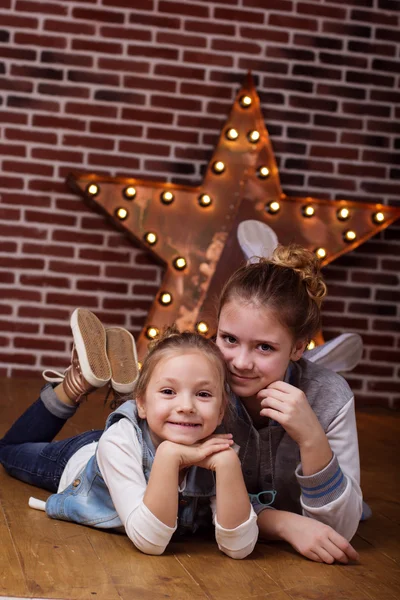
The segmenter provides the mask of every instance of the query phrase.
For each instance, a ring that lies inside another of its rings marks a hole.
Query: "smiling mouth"
[[[252,377],[240,375],[231,372],[231,375],[236,378],[244,380],[253,380],[258,378],[256,377]]]
[[[174,422],[168,421],[168,424],[175,426],[191,428],[201,427],[201,424],[197,423],[190,423],[178,422]]]

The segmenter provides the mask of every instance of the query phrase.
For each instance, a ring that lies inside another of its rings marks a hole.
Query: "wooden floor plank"
[[[108,533],[95,530],[89,530],[88,535],[93,548],[103,565],[121,598],[128,600],[135,598],[146,600],[159,600],[167,598],[182,600],[203,600],[207,598],[200,587],[176,559],[174,553],[174,544],[161,556],[151,556],[143,554],[135,548],[130,540],[125,535]]]
[[[288,544],[278,543],[263,545],[262,555],[256,558],[259,567],[265,571],[289,597],[298,600],[340,599],[345,598],[349,600],[370,600],[370,596],[364,591],[356,587],[353,582],[343,578],[343,570],[356,570],[359,566],[355,564],[347,566],[319,564],[306,560],[295,552]],[[257,548],[260,550],[261,544]]]
[[[27,587],[27,595],[32,597],[55,598],[71,598],[71,600],[81,600],[95,596],[100,599],[119,600],[118,593],[93,550],[87,538],[85,527],[48,518],[43,512],[30,509],[27,504],[29,496],[34,492],[36,496],[43,498],[47,493],[40,489],[36,495],[36,488],[12,479],[1,473],[2,491],[2,505],[6,520],[12,533],[13,540],[22,568]],[[14,595],[18,595],[14,585],[6,591]],[[93,572],[97,573],[94,581]]]
[[[15,595],[24,597],[28,595],[28,589],[19,556],[15,547],[12,534],[3,509],[3,495],[4,491],[0,483],[0,572],[0,596],[7,593],[12,589]]]
[[[270,597],[273,593],[278,594],[282,592],[279,587],[268,574],[259,569],[253,557],[240,561],[230,560],[219,551],[216,543],[212,540],[208,541],[196,540],[195,544],[191,541],[180,544],[180,551],[175,550],[177,559],[197,582],[209,599],[231,600],[238,597],[242,600]]]
[[[400,580],[400,572],[399,565],[391,560],[385,557],[380,551],[363,540],[357,535],[353,542],[361,557],[360,562],[355,569],[346,567],[342,569],[341,575],[354,584],[357,588],[366,593],[371,600],[391,600],[399,598]]]
[[[399,542],[400,538],[400,526],[381,514],[376,510],[374,510],[374,518],[364,523],[360,524],[358,531],[360,537],[374,547],[380,552],[400,565],[400,546]]]

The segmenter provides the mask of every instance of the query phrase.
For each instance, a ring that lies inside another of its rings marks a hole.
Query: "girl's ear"
[[[292,354],[291,352],[290,358],[292,361],[296,361],[300,359],[304,352],[306,348],[307,344],[307,342],[301,340],[296,342],[295,343],[292,349]]]
[[[147,418],[146,417],[146,412],[144,400],[142,397],[137,397],[136,399],[136,403],[139,417],[143,419]]]

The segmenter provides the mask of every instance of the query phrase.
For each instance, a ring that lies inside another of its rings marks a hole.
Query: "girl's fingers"
[[[304,553],[304,557],[305,556],[311,560],[315,561],[320,563],[323,562],[321,558],[319,557],[317,553],[313,552],[312,550],[308,550],[308,551]]]
[[[226,433],[224,434],[214,434],[202,442],[203,444],[210,443],[211,443],[216,440],[232,440],[233,442],[233,435],[230,433]]]
[[[226,443],[225,444],[219,443],[221,444],[216,444],[213,446],[205,447],[201,453],[201,459],[205,458],[213,454],[226,450],[230,448],[230,445]]]
[[[335,531],[332,531],[329,537],[329,541],[336,547],[349,559],[353,561],[359,561],[359,554],[348,541]]]
[[[328,542],[325,546],[325,548],[334,559],[336,561],[341,563],[346,564],[350,561],[349,560],[345,553],[339,548],[333,544],[328,540]]]
[[[285,404],[278,400],[272,397],[268,396],[268,397],[263,399],[261,402],[261,407],[266,408],[273,409],[279,412],[284,412],[286,407]]]
[[[283,403],[287,402],[287,394],[284,394],[280,391],[268,388],[269,389],[263,390],[257,394],[257,397],[260,401],[268,399],[274,399]]]
[[[286,394],[291,392],[293,390],[294,386],[283,381],[275,381],[269,385],[267,389],[270,390],[276,390]]]
[[[284,416],[282,412],[269,408],[265,408],[260,411],[260,415],[271,419],[281,424],[282,418]]]
[[[230,447],[234,443],[232,438],[225,438],[227,439],[222,438],[218,439],[213,438],[209,440],[203,444],[208,447],[209,446],[211,447],[216,444],[216,445],[223,444],[228,444]]]
[[[333,555],[324,548],[323,547],[319,547],[314,549],[314,552],[318,555],[322,562],[329,564],[333,563],[335,559]]]

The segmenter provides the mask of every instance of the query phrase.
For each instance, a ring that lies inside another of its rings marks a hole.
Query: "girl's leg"
[[[27,483],[48,489],[53,492],[57,490],[59,481],[67,462],[78,449],[87,444],[100,438],[102,431],[91,431],[57,442],[52,442],[53,438],[57,435],[68,418],[75,413],[77,406],[69,406],[61,402],[51,385],[47,384],[41,391],[39,399],[24,412],[0,441],[0,462],[10,475]]]
[[[55,491],[62,472],[70,457],[80,448],[88,443],[99,439],[101,432],[92,431],[58,442],[51,442],[63,426],[66,420],[74,414],[82,398],[93,390],[106,384],[112,375],[106,352],[106,333],[101,323],[94,314],[85,309],[77,309],[70,318],[74,340],[74,347],[72,355],[72,363],[64,375],[56,379],[63,383],[54,390],[52,385],[46,385],[42,390],[39,398],[13,425],[0,442],[0,462],[11,475],[29,483]]]
[[[58,395],[49,382],[42,389],[38,400],[27,409],[17,420],[11,427],[0,442],[0,446],[40,442],[51,442],[60,431],[67,419],[75,414],[78,405],[69,405],[61,401]]]

